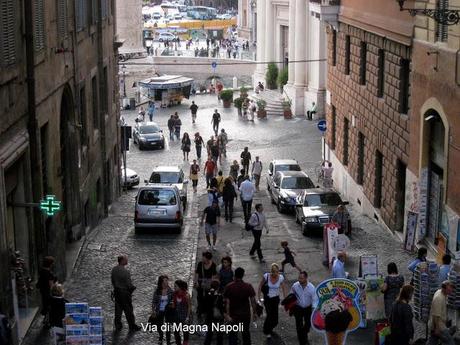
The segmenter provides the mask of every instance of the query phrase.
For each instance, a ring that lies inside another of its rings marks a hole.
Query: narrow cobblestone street
[[[136,188],[127,192],[112,206],[109,217],[87,237],[70,280],[66,282],[66,298],[72,301],[86,301],[93,306],[103,306],[104,312],[107,344],[151,344],[158,336],[141,332],[130,334],[125,329],[114,338],[112,331],[114,306],[110,299],[110,270],[116,263],[116,256],[122,253],[129,254],[129,266],[136,289],[133,300],[137,322],[146,322],[150,312],[150,305],[157,278],[161,274],[167,274],[171,281],[180,278],[191,282],[196,260],[205,246],[204,235],[198,224],[198,218],[205,203],[205,183],[201,177],[198,194],[194,194],[190,187],[188,194],[189,206],[186,211],[185,227],[180,235],[149,232],[135,235],[133,224],[133,210]],[[183,124],[182,132],[200,132],[206,141],[212,133],[210,121],[213,109],[218,108],[222,115],[222,124],[229,136],[227,159],[222,166],[225,175],[230,163],[238,158],[244,146],[248,146],[253,157],[259,155],[265,170],[272,158],[296,158],[304,170],[315,180],[314,171],[320,163],[321,155],[320,135],[315,123],[301,118],[290,120],[272,117],[264,121],[247,122],[238,117],[234,108],[222,109],[215,96],[196,96],[195,101],[200,107],[196,126],[192,125],[187,102],[175,109],[162,109],[156,113],[154,119],[167,132],[166,122],[171,111],[179,111]],[[280,262],[283,256],[278,251],[280,240],[287,240],[298,255],[296,259],[301,267],[309,272],[311,281],[316,284],[328,277],[329,272],[322,264],[322,238],[308,238],[303,236],[292,215],[285,214],[281,215],[271,203],[266,190],[265,175],[261,182],[261,191],[257,193],[255,202],[264,203],[270,228],[270,234],[263,237],[262,242],[266,263],[260,264],[249,257],[248,251],[253,238],[243,230],[241,205],[236,203],[235,223],[222,226],[219,234],[216,263],[224,253],[233,256],[234,267],[243,266],[246,270],[246,280],[256,286],[272,262]],[[372,220],[353,214],[354,231],[346,269],[355,277],[357,273],[359,255],[366,253],[379,254],[379,269],[384,273],[387,261],[396,260],[404,274],[409,255],[400,253],[396,258],[388,253],[401,252],[399,243]],[[153,167],[159,165],[180,165],[188,177],[189,162],[182,161],[181,145],[177,142],[168,142],[164,150],[142,151],[132,144],[129,154],[127,166],[138,173],[142,181],[148,178]],[[295,321],[280,311],[280,323],[276,330],[278,336],[271,339],[270,344],[296,344]],[[40,320],[36,320],[24,344],[31,345],[47,345],[50,341],[46,331],[42,330]],[[352,344],[371,344],[373,335],[371,328],[351,334]],[[254,344],[266,344],[260,326],[253,332]],[[297,272],[288,267],[286,277],[290,286],[297,278]],[[126,122],[133,125],[137,112],[123,112]],[[311,344],[323,344],[322,337],[312,331]],[[194,335],[190,344],[201,344],[203,340]],[[191,160],[196,156],[192,149]]]

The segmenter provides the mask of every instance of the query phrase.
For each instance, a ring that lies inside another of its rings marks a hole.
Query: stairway
[[[266,107],[267,115],[275,115],[282,116],[284,115],[284,111],[282,103],[285,99],[281,93],[277,90],[266,90],[258,94],[254,93],[248,97],[256,102],[261,99],[267,103]]]

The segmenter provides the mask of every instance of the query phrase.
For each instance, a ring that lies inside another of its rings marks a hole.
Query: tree
[[[280,88],[284,88],[282,87],[287,84],[288,80],[288,68],[286,65],[281,71],[278,76],[277,81]]]

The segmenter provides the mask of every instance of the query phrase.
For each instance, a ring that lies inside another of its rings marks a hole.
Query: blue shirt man
[[[148,112],[150,122],[154,121],[153,120],[153,116],[155,111],[155,103],[153,102],[151,102],[149,103]]]
[[[444,254],[442,260],[442,264],[439,269],[439,283],[441,283],[447,280],[448,280],[448,275],[451,269],[451,265],[450,267],[451,261],[451,256],[448,254]]]
[[[337,253],[337,257],[334,261],[332,269],[332,278],[347,278],[347,275],[345,271],[344,264],[345,258],[345,254],[341,252]]]

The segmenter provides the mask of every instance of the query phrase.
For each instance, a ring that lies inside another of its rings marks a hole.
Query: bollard
[[[237,89],[238,87],[238,81],[236,76],[234,77],[233,78],[233,89]]]

